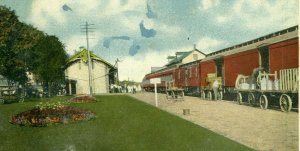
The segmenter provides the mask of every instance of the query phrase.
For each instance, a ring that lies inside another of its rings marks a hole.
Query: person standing
[[[213,84],[212,88],[213,86],[214,96],[215,100],[218,100],[218,91],[220,83],[219,82],[216,78],[213,83]]]

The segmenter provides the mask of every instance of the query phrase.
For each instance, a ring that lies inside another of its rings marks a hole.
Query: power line
[[[118,57],[113,67],[115,67],[117,70],[116,74],[117,72],[117,80],[119,80],[118,77],[118,62],[121,62],[121,60],[119,60]],[[99,78],[104,77],[108,75],[116,73],[114,72],[116,71],[112,71],[108,72],[108,73],[98,77],[92,79],[94,80]]]
[[[108,73],[103,75],[96,78],[93,78],[93,80],[101,78],[111,74],[114,74],[116,72],[112,71]]]

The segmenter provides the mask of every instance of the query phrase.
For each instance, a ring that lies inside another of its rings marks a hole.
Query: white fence
[[[298,91],[298,84],[299,80],[298,75],[298,68],[294,68],[292,69],[284,69],[280,70],[280,77],[279,82],[280,86],[280,90],[291,91]]]

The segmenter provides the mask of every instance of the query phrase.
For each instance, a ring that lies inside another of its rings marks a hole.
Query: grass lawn
[[[107,151],[111,150],[116,151],[122,150],[135,151],[174,151],[203,150],[207,151],[214,150],[230,151],[253,150],[249,148],[213,132],[170,114],[128,96],[116,95],[118,96],[96,96],[98,102],[94,103],[76,104],[71,105],[94,111],[98,117],[94,120],[68,124],[56,124],[45,127],[22,127],[17,125],[13,125],[9,123],[10,116],[32,108],[36,104],[40,101],[31,101],[19,103],[0,105],[0,150],[11,150],[15,151],[20,150],[41,150],[45,151],[74,150],[95,150]],[[66,100],[71,97],[56,97],[51,100]]]

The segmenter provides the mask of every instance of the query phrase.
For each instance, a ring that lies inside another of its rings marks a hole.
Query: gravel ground
[[[298,113],[294,112],[286,113],[274,110],[263,110],[259,108],[243,105],[239,105],[231,101],[213,101],[199,100],[201,98],[185,96],[184,101],[168,101],[164,94],[158,94],[158,98],[159,102],[158,107],[166,111],[176,115],[215,132],[252,148],[256,150],[289,151],[296,151],[299,149],[298,142]],[[129,94],[129,95],[152,105],[155,105],[154,93],[142,92],[143,93]],[[183,109],[190,109],[190,115],[183,115]]]

